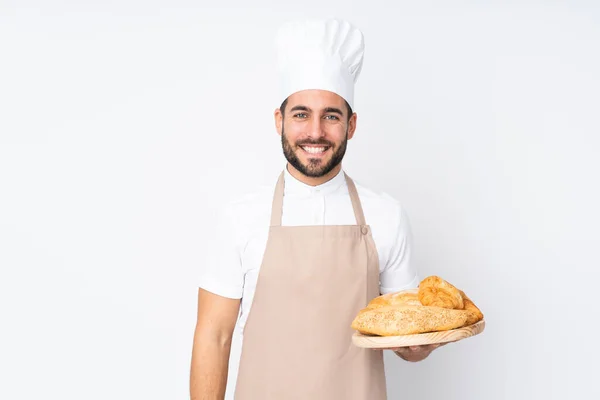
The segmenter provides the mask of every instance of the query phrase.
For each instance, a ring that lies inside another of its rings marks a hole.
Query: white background
[[[216,205],[259,184],[271,184],[285,163],[271,117],[280,100],[275,97],[273,35],[280,22],[294,17],[345,17],[363,30],[366,42],[365,64],[356,89],[357,135],[351,140],[344,166],[351,176],[366,186],[386,191],[405,205],[415,234],[414,258],[422,276],[438,274],[466,291],[484,311],[488,325],[483,335],[441,348],[421,364],[406,363],[390,354],[386,356],[390,399],[597,399],[597,307],[599,203],[600,7],[595,1],[327,1],[265,1],[217,3],[198,1],[66,1],[0,1],[0,399],[188,399],[189,362],[195,320],[198,272],[203,262],[203,245],[212,232]]]

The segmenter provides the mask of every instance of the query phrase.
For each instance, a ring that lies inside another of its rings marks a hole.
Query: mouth
[[[330,146],[320,145],[300,145],[302,146],[298,146],[303,150],[303,152],[312,157],[319,157],[324,155],[330,148]]]

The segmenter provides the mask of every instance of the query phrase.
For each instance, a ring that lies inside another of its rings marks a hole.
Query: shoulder
[[[267,203],[271,199],[272,199],[274,187],[263,185],[256,187],[252,190],[245,193],[234,196],[227,201],[223,207],[232,211],[237,211],[259,207]]]
[[[402,202],[388,192],[368,187],[359,182],[354,181],[357,189],[365,215],[368,224],[373,225],[373,228],[383,234],[385,237],[403,235],[408,228],[408,217]]]
[[[219,205],[217,211],[219,224],[225,224],[235,228],[239,231],[243,231],[247,228],[254,224],[264,222],[265,215],[269,216],[272,201],[274,186],[262,185],[254,188],[246,192],[232,196]]]
[[[365,203],[372,207],[376,207],[387,213],[402,213],[403,207],[401,201],[387,192],[369,187],[365,186],[360,182],[355,182],[361,203]]]

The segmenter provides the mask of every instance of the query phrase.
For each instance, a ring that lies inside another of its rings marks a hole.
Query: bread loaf
[[[463,298],[464,302],[464,309],[468,314],[468,318],[465,324],[466,326],[471,325],[483,319],[483,315],[479,308],[475,305],[467,295],[462,291],[459,292]]]
[[[479,309],[466,294],[438,276],[429,276],[421,281],[418,289],[410,289],[378,296],[370,301],[365,308],[359,311],[352,324],[352,328],[364,334],[386,336],[402,335],[431,332],[449,330],[471,325],[483,319],[483,315]]]
[[[368,303],[367,308],[376,308],[386,306],[392,306],[411,305],[418,306],[422,305],[418,298],[418,294],[413,290],[406,290],[398,292],[385,294],[375,298]]]
[[[386,336],[405,335],[448,330],[458,328],[464,325],[467,320],[468,316],[467,312],[463,310],[454,310],[445,308],[425,306],[386,306],[363,310],[358,314],[352,323],[352,328],[364,334]]]

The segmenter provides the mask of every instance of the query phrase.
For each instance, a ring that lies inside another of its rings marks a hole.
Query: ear
[[[355,113],[353,113],[348,122],[348,140],[352,139],[352,138],[354,135],[356,129],[357,119],[357,114]]]
[[[281,136],[282,132],[283,116],[283,115],[280,109],[278,108],[277,108],[274,113],[274,117],[276,129],[279,136]]]

